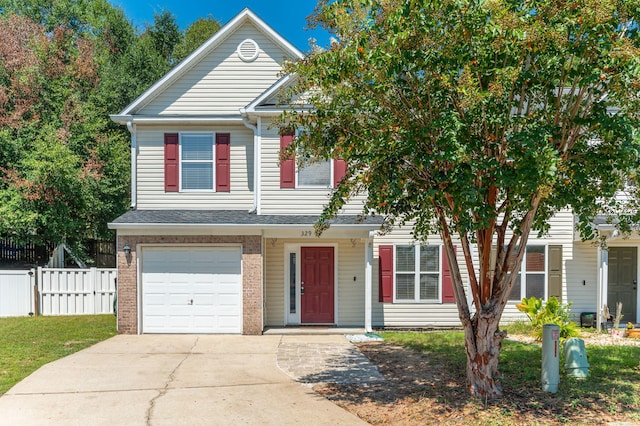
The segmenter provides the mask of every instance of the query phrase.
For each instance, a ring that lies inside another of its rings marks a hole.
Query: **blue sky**
[[[329,35],[322,30],[306,31],[307,23],[306,19],[313,11],[317,0],[211,0],[207,1],[197,0],[109,0],[113,5],[122,8],[127,16],[137,28],[142,28],[145,23],[152,23],[154,12],[159,12],[167,10],[173,13],[180,28],[184,29],[200,17],[212,16],[224,25],[226,23],[247,6],[286,39],[303,52],[307,52],[309,48],[308,38],[315,38],[320,46],[328,45]]]

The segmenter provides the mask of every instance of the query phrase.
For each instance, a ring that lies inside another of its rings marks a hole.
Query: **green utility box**
[[[568,376],[580,379],[589,377],[589,363],[587,359],[585,344],[583,339],[577,338],[569,338],[564,343],[565,368]]]

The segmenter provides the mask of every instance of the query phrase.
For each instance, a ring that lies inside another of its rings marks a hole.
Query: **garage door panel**
[[[241,249],[237,247],[182,247],[176,248],[143,248],[142,257],[142,330],[146,333],[240,333],[242,329],[242,300]]]
[[[229,307],[227,306],[236,307],[239,302],[239,298],[237,295],[233,294],[219,294],[218,297],[219,302],[219,306],[222,308],[226,306]]]

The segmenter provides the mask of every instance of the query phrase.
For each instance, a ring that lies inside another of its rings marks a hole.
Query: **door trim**
[[[283,311],[284,317],[284,325],[301,325],[301,302],[300,293],[301,271],[301,247],[332,247],[334,251],[334,324],[339,325],[339,317],[338,313],[339,301],[338,292],[339,288],[338,283],[339,272],[338,268],[339,264],[339,243],[331,242],[324,243],[314,242],[298,242],[296,243],[285,243],[283,260],[284,266],[284,277],[283,281],[284,297],[284,307]],[[290,253],[296,253],[296,269],[295,273],[296,283],[296,313],[292,314],[289,311],[290,296],[289,295],[289,279],[290,275],[289,258]]]

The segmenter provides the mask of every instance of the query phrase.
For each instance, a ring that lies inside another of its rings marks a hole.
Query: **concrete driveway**
[[[366,424],[353,415],[317,395],[307,387],[295,382],[276,366],[276,354],[284,336],[143,335],[139,336],[120,335],[44,366],[15,386],[0,398],[0,423],[10,425],[214,425],[236,424],[290,425],[303,423],[317,425],[335,425]]]

